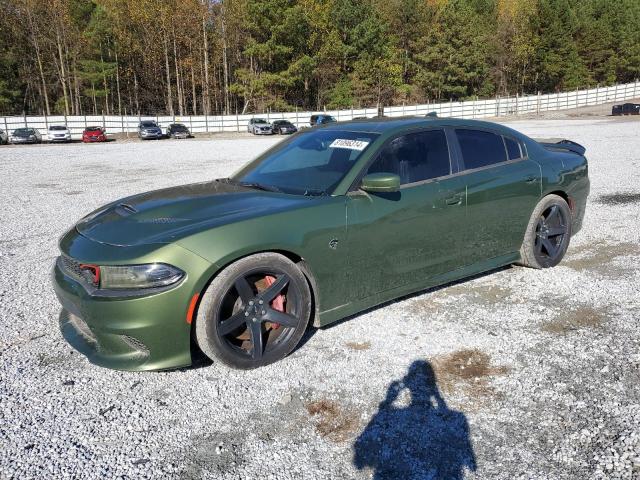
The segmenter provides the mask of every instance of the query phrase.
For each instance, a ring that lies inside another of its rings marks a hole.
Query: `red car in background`
[[[82,140],[84,143],[93,142],[103,142],[107,141],[106,131],[102,127],[96,126],[86,127],[82,134]]]

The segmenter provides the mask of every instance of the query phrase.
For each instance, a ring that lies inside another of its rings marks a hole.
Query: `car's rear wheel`
[[[528,267],[540,269],[556,266],[563,258],[569,245],[571,233],[571,211],[566,201],[558,195],[552,194],[543,198],[538,204],[533,212],[527,228],[521,250],[521,264]]]
[[[250,369],[269,364],[281,359],[291,352],[300,341],[308,325],[311,309],[311,293],[306,278],[297,266],[284,256],[274,253],[261,253],[240,259],[226,268],[214,278],[202,297],[196,320],[196,340],[202,351],[213,360],[218,360],[231,367],[241,369]]]

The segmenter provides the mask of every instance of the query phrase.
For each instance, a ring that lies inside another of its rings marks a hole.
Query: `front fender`
[[[345,290],[346,267],[347,263],[345,201],[345,197],[322,197],[308,207],[292,211],[282,212],[244,220],[224,225],[186,237],[178,241],[179,245],[210,261],[215,266],[198,282],[204,287],[223,268],[240,258],[256,253],[268,251],[285,252],[304,261],[314,278],[315,286],[316,307],[320,307],[318,299],[322,298],[322,310],[331,309],[346,302],[347,294]]]

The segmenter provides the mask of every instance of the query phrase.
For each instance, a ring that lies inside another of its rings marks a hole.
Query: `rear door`
[[[467,191],[467,225],[462,242],[461,259],[465,266],[481,261],[517,252],[520,248],[530,216],[541,195],[541,170],[539,164],[528,158],[525,146],[515,139],[490,130],[457,128],[455,134],[457,141],[457,150],[464,170],[462,175]]]
[[[452,175],[452,160],[445,131],[441,129],[431,129],[399,136],[387,143],[365,173],[395,173],[401,177],[401,190],[395,193],[377,194],[354,191],[348,195],[347,211],[349,255],[348,282],[354,299],[363,298],[404,285],[418,283],[427,278],[452,269],[451,265],[458,261],[459,229],[464,222],[464,186]]]

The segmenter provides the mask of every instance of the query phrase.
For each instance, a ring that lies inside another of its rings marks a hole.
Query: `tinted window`
[[[450,174],[450,162],[446,136],[443,130],[430,130],[423,132],[415,133],[396,138],[383,148],[378,159],[368,168],[368,173],[377,173],[382,172],[399,174],[402,185],[444,176]]]
[[[485,131],[461,129],[456,131],[457,136],[461,149],[464,162],[466,169],[473,169],[501,162],[506,161],[506,154],[505,145],[501,136]]]
[[[513,160],[518,159],[524,157],[521,153],[519,144],[513,139],[508,137],[504,137],[505,144],[507,149],[507,152],[509,160]]]

